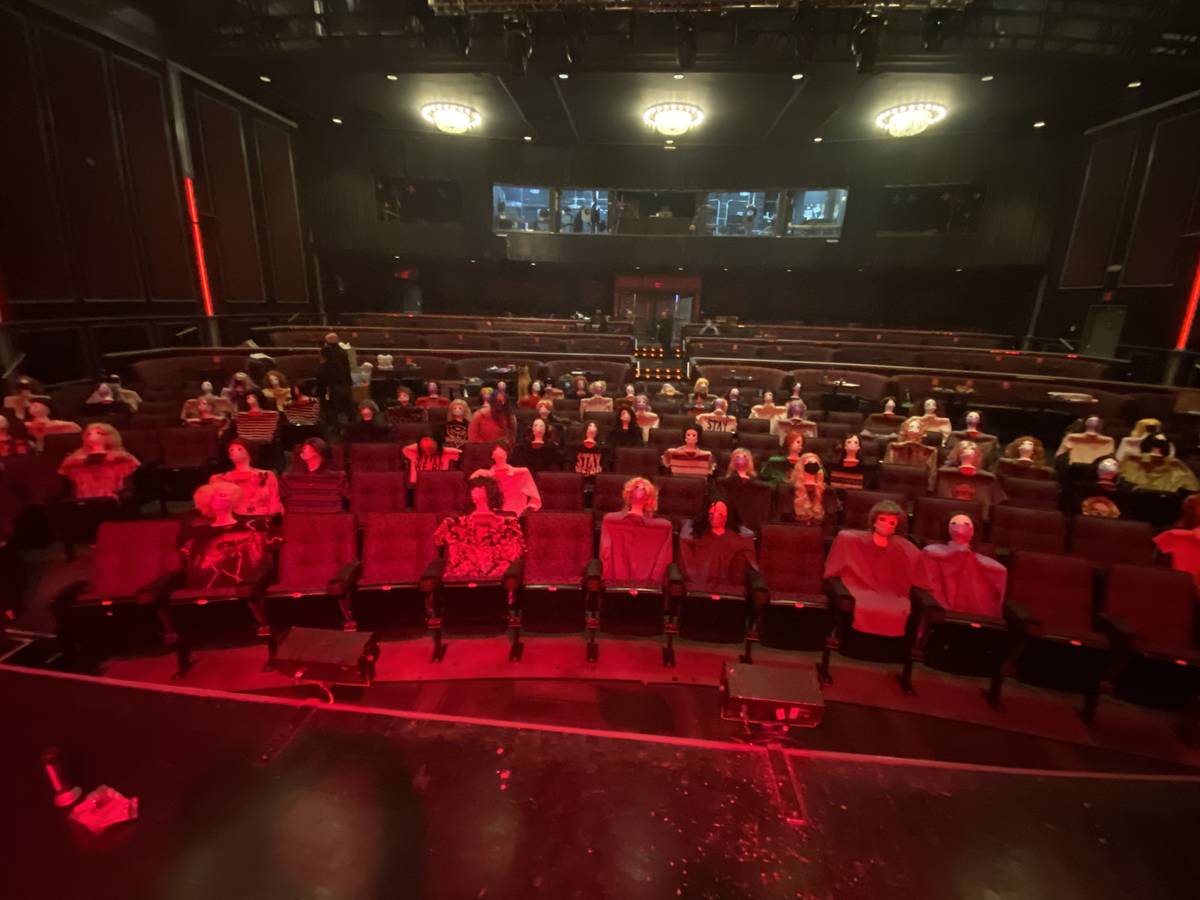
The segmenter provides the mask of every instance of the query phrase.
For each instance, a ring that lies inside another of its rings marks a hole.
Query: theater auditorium
[[[0,792],[5,804],[0,894],[6,900],[570,900],[934,900],[1194,897],[1200,788],[1200,3],[1171,0],[0,0]]]

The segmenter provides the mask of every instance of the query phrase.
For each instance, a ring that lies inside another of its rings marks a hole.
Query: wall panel
[[[38,106],[26,21],[8,10],[0,9],[0,117],[5,129],[0,141],[0,195],[5,199],[0,208],[0,268],[3,272],[7,292],[11,301],[70,300],[74,293],[62,229],[58,199],[50,168]]]
[[[214,221],[205,223],[206,246],[216,245],[219,256],[219,298],[226,302],[262,302],[266,300],[241,114],[236,108],[198,91],[194,95],[200,139],[192,147],[202,151],[203,186]]]
[[[181,202],[181,183],[176,174],[162,79],[157,72],[114,56],[112,63],[115,88],[132,189],[132,201],[144,258],[150,299],[159,300],[194,300],[195,292],[184,226],[184,215]]]
[[[1092,148],[1071,238],[1061,275],[1060,288],[1096,288],[1103,285],[1106,267],[1113,261],[1114,244],[1130,180],[1138,139],[1137,131],[1128,131],[1097,142]]]
[[[290,135],[287,131],[257,118],[254,125],[259,161],[268,239],[269,261],[272,268],[275,300],[281,303],[307,303],[308,295],[304,246],[300,223]]]
[[[53,127],[53,135],[70,245],[77,262],[82,295],[85,300],[129,300],[145,298],[127,199],[125,180],[114,127],[104,54],[99,48],[49,29],[40,29],[41,62]]]

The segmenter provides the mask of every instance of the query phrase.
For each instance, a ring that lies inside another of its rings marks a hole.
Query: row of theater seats
[[[415,348],[462,349],[547,353],[556,352],[618,354],[633,356],[636,343],[631,335],[555,334],[551,333],[490,331],[486,332],[464,331],[423,332],[407,329],[361,328],[342,332],[342,336],[357,346]],[[285,329],[271,329],[265,333],[274,347],[318,346],[328,329]]]
[[[499,578],[467,581],[443,580],[432,536],[439,516],[420,512],[372,513],[366,517],[360,536],[351,515],[284,516],[277,568],[271,576],[251,588],[221,591],[183,589],[176,544],[181,524],[175,520],[105,523],[100,532],[91,582],[70,586],[57,603],[64,649],[70,658],[146,645],[157,626],[151,610],[164,613],[180,636],[182,665],[191,649],[234,624],[248,630],[247,600],[263,600],[273,636],[292,626],[427,629],[436,661],[445,653],[444,633],[483,627],[511,636],[510,658],[520,658],[525,631],[587,635],[588,657],[596,660],[598,631],[664,638],[664,662],[674,664],[674,636],[744,645],[747,658],[755,645],[822,652],[821,670],[828,677],[831,652],[852,643],[853,598],[838,581],[823,579],[825,540],[819,527],[767,524],[757,539],[757,568],[743,585],[694,585],[673,565],[662,585],[609,582],[597,558],[595,530],[589,513],[542,510],[523,518],[528,552]],[[998,704],[1004,678],[1016,675],[1083,692],[1089,718],[1103,684],[1145,691],[1147,683],[1163,696],[1180,699],[1195,691],[1200,662],[1195,646],[1195,587],[1187,574],[1117,560],[1113,553],[1126,536],[1105,527],[1124,523],[1094,522],[1088,539],[1075,535],[1070,556],[1020,549],[1008,556],[1009,580],[1003,619],[946,612],[921,591],[914,590],[908,631],[890,647],[903,660],[902,683],[909,690],[916,661],[992,677],[989,699]]]
[[[783,323],[742,323],[735,327],[721,326],[719,339],[736,340],[788,340],[896,344],[941,347],[983,348],[988,349],[1015,346],[1015,340],[1012,336],[971,332],[954,332],[900,329],[878,329],[847,326],[811,326]],[[684,326],[682,333],[687,338],[702,338],[703,325],[688,324]]]

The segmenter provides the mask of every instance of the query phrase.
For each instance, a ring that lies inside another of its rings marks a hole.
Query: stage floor
[[[0,895],[15,900],[274,900],[278,898],[819,898],[1163,898],[1195,896],[1193,851],[1200,828],[1200,780],[1185,776],[1072,775],[790,751],[772,761],[768,751],[724,742],[490,724],[410,713],[327,706],[293,700],[128,686],[0,667],[0,782],[8,807],[0,870]],[[52,804],[38,755],[47,745],[59,746],[70,773],[88,789],[102,782],[140,798],[141,818],[95,838],[82,834]],[[807,824],[789,824],[788,769],[800,789]]]

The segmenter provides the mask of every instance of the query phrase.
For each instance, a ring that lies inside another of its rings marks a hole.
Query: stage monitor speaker
[[[379,655],[379,647],[373,633],[345,632],[336,630],[293,627],[280,636],[269,668],[301,681],[324,685],[369,686],[373,680],[376,661]]]
[[[795,727],[816,727],[823,720],[824,702],[815,668],[811,666],[779,667],[759,663],[751,664],[726,662],[723,666],[720,688],[722,718],[750,724]]]
[[[1115,359],[1127,311],[1126,305],[1097,304],[1090,307],[1085,322],[1079,351],[1080,355]]]

